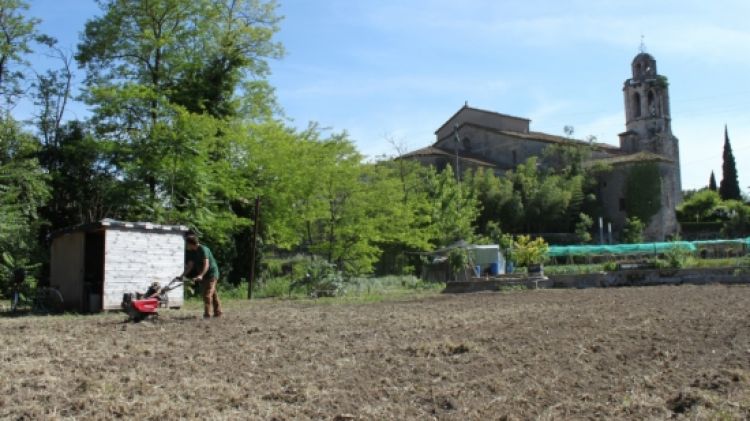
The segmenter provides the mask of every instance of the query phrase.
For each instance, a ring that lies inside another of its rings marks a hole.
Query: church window
[[[641,116],[641,106],[640,102],[641,102],[640,94],[637,92],[633,94],[632,103],[631,102],[633,116],[636,118]]]
[[[647,97],[648,111],[651,116],[655,116],[656,114],[656,109],[655,96],[653,90],[649,90]]]
[[[619,210],[621,211],[625,211],[626,209],[625,198],[620,198],[619,201]]]
[[[517,164],[517,151],[515,150],[513,150],[512,153],[513,166],[515,167]]]

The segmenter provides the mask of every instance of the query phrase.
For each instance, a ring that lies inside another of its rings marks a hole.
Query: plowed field
[[[164,312],[159,320],[125,324],[123,315],[0,318],[0,419],[111,419],[115,417],[149,419],[457,419],[659,419],[750,418],[750,287],[715,285],[574,290],[548,290],[456,295],[435,295],[372,303],[324,304],[306,301],[228,302],[224,319],[201,320],[198,308]]]

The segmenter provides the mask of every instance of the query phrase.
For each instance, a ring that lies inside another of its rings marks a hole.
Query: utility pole
[[[461,180],[461,175],[459,165],[459,157],[458,148],[460,144],[460,138],[458,132],[458,128],[459,128],[458,124],[454,124],[454,136],[455,142],[454,149],[456,157],[456,170],[455,168],[457,180],[460,182]]]
[[[257,234],[259,227],[260,199],[258,195],[255,200],[255,209],[254,218],[253,233],[251,243],[251,262],[250,273],[248,283],[248,293],[247,295],[248,299],[252,299],[252,291],[255,275],[256,258],[257,240]]]

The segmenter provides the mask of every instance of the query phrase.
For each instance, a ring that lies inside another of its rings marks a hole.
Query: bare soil
[[[452,419],[750,419],[750,287],[713,285],[574,290],[552,290],[427,296],[373,303],[323,304],[306,301],[264,301],[228,303],[224,319],[201,320],[199,310],[165,311],[157,321],[125,324],[123,315],[0,318],[0,419],[110,419],[114,418],[169,419]]]

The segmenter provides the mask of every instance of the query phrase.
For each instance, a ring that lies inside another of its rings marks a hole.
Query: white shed
[[[479,275],[486,273],[493,275],[505,274],[506,259],[505,258],[500,250],[499,245],[493,244],[495,245],[468,245],[466,248],[471,258],[474,265],[479,267]]]
[[[165,286],[171,279],[181,274],[184,268],[184,234],[188,229],[184,226],[171,226],[140,222],[134,223],[105,219],[101,221],[55,232],[52,236],[50,268],[50,285],[59,289],[63,297],[65,310],[95,312],[120,308],[123,294],[127,292],[144,292],[152,282],[156,281]],[[181,286],[169,292],[169,307],[180,307],[183,303],[183,289]]]

